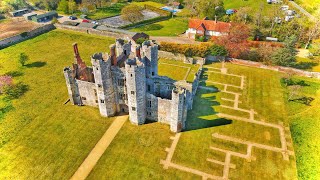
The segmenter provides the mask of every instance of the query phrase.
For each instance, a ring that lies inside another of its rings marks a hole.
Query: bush
[[[209,50],[210,51],[210,55],[215,56],[227,56],[228,53],[224,46],[214,45],[210,47]]]
[[[26,85],[21,82],[18,83],[13,85],[5,86],[3,90],[4,94],[6,94],[8,98],[13,99],[19,98],[21,96],[26,92],[27,92],[29,88],[28,85]]]
[[[19,35],[22,37],[23,37],[23,38],[28,36],[28,32],[23,32]]]
[[[201,42],[205,42],[206,40],[205,36],[201,36],[196,34],[195,36],[195,40]]]
[[[166,51],[174,53],[178,53],[183,54],[190,57],[193,56],[206,57],[210,52],[209,48],[213,45],[210,43],[202,43],[198,45],[188,44],[181,44],[165,42],[161,42],[160,49],[164,51]]]

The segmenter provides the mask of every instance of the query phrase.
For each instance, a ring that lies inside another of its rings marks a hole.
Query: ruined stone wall
[[[77,80],[76,80],[79,90],[81,100],[84,106],[85,105],[92,106],[94,107],[98,107],[98,100],[96,87],[95,83],[85,81]]]
[[[170,127],[171,131],[176,132],[180,132],[182,131],[184,126],[185,126],[187,114],[186,113],[186,107],[185,103],[186,103],[184,90],[177,88],[172,91],[171,110]]]
[[[170,123],[171,113],[170,108],[171,110],[171,100],[167,99],[164,99],[160,97],[157,97],[151,94],[147,93],[146,107],[147,115],[147,119],[153,121],[157,121],[161,123],[171,124]]]
[[[64,74],[68,91],[69,97],[70,100],[72,104],[76,105],[80,105],[82,104],[81,100],[78,86],[74,77],[73,74],[72,70],[68,67],[66,68],[64,68]]]
[[[152,94],[156,95],[155,96],[164,98],[171,99],[172,91],[172,90],[174,87],[174,83],[175,81],[167,77],[163,76],[158,76],[153,78],[152,79],[154,84],[153,85],[153,90]]]
[[[169,59],[172,60],[181,61],[187,64],[195,64],[204,65],[206,61],[205,62],[205,58],[197,57],[187,57],[183,54],[177,53],[173,53],[165,51],[159,51],[158,54],[159,58]]]
[[[114,86],[117,108],[117,112],[122,112],[123,106],[121,105],[127,105],[128,103],[127,96],[126,81],[125,72],[125,68],[120,68],[117,66],[113,66],[111,67],[113,82],[113,86]],[[126,111],[124,112],[128,112],[128,110],[129,109],[125,108]]]

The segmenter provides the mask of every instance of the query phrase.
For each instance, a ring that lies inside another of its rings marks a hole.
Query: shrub
[[[3,90],[4,94],[6,94],[8,98],[13,99],[19,98],[21,96],[26,92],[27,92],[29,88],[28,85],[26,85],[21,82],[19,82],[19,83],[7,86],[5,86]]]
[[[12,85],[13,81],[11,76],[6,75],[2,75],[1,77],[0,75],[0,93],[2,93],[5,87],[8,86]]]
[[[228,53],[225,47],[223,46],[218,45],[214,45],[209,48],[210,54],[210,55],[215,56],[227,56]]]
[[[195,38],[195,40],[201,42],[205,42],[206,40],[205,36],[197,35],[196,33]]]
[[[23,32],[19,35],[22,37],[23,37],[23,38],[28,36],[28,32]]]
[[[213,45],[210,43],[202,43],[198,45],[188,44],[181,44],[165,42],[161,42],[160,48],[161,50],[170,52],[174,53],[178,53],[183,54],[190,57],[193,56],[198,56],[203,57],[207,56],[210,52],[209,48]]]

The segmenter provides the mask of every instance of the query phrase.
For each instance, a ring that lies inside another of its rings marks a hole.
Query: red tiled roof
[[[208,20],[194,19],[190,19],[189,22],[189,28],[191,28],[196,29],[205,27],[204,28],[209,31],[224,32],[229,32],[231,25],[232,24],[224,22],[218,21],[216,22],[212,20]]]

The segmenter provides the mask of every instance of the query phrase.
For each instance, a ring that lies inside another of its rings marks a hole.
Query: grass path
[[[92,150],[88,156],[75,173],[72,177],[71,180],[84,180],[90,173],[100,158],[108,147],[128,118],[128,116],[118,116],[114,121],[99,141],[96,145]]]

